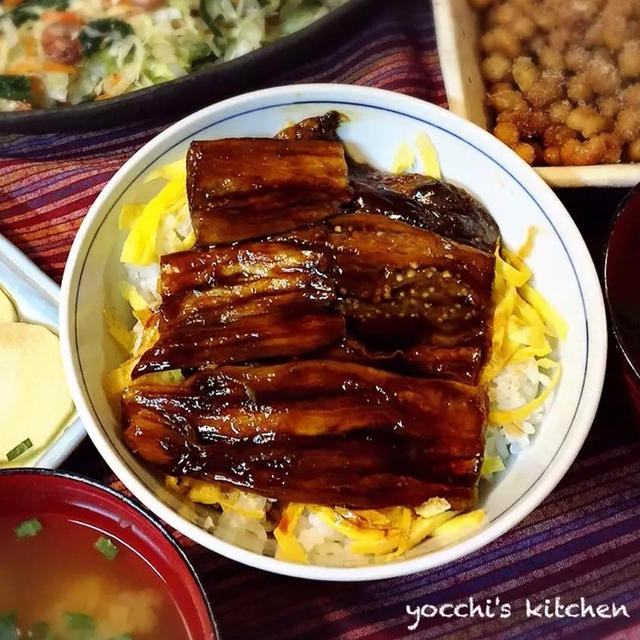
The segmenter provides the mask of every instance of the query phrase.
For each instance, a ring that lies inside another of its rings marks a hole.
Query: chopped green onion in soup
[[[33,446],[31,439],[27,438],[12,449],[6,454],[6,459],[10,462],[14,460],[24,453]]]
[[[118,555],[119,551],[118,547],[108,538],[101,536],[94,545],[94,548],[100,552],[103,556],[109,560],[113,560]]]
[[[96,625],[95,621],[92,617],[82,613],[72,612],[65,612],[64,617],[66,628],[71,631],[93,631]]]
[[[14,530],[18,538],[22,539],[23,538],[33,537],[37,535],[42,531],[43,527],[39,520],[34,518],[23,522]]]
[[[27,634],[27,638],[30,640],[63,640],[55,634],[48,623],[40,621],[32,625]]]
[[[14,612],[13,612],[0,615],[0,640],[19,640],[15,620],[16,616]]]

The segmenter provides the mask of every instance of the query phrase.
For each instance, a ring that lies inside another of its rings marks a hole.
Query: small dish
[[[470,121],[484,129],[488,129],[489,125],[488,115],[485,108],[485,86],[480,70],[478,55],[479,29],[477,15],[467,0],[434,0],[433,6],[439,57],[449,108],[452,112]],[[598,186],[621,187],[630,187],[640,182],[640,164],[620,163],[622,164],[573,167],[535,167],[535,171],[552,187],[594,187]]]
[[[56,333],[58,328],[58,304],[60,288],[32,262],[4,237],[0,236],[0,289],[7,293],[17,310],[19,319],[26,322],[44,326]],[[52,468],[59,466],[74,450],[85,436],[85,430],[75,411],[66,425],[62,425],[57,437],[40,457],[33,460],[29,466]]]

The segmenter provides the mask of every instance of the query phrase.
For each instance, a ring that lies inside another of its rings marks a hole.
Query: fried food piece
[[[262,138],[239,138],[210,141],[196,141],[191,144],[187,156],[187,193],[198,246],[202,247],[260,237],[294,228],[337,214],[341,205],[352,199],[347,177],[347,168],[342,143],[319,140],[281,140]]]
[[[471,383],[476,381],[488,350],[492,312],[491,295],[494,265],[494,255],[454,242],[440,235],[374,213],[353,213],[332,218],[326,225],[292,232],[282,236],[281,240],[319,251],[324,251],[333,264],[332,277],[335,283],[337,307],[346,320],[347,342],[331,344],[321,352],[325,357],[365,363],[415,375],[439,375]]]
[[[355,364],[312,360],[264,367],[222,367],[214,371],[201,371],[177,386],[140,384],[127,390],[122,401],[125,443],[137,454],[174,474],[204,477],[246,488],[268,496],[307,503],[343,505],[355,508],[374,508],[392,505],[416,505],[434,496],[444,497],[457,509],[469,507],[475,501],[476,485],[483,454],[487,401],[484,389],[440,380],[425,380],[400,376]]]
[[[310,117],[287,127],[278,133],[274,138],[285,140],[320,140],[335,141],[339,140],[337,133],[337,128],[346,118],[336,111],[331,111],[319,116]]]
[[[335,300],[334,288],[328,274],[328,263],[323,253],[283,243],[248,243],[207,252],[191,251],[163,256],[161,264],[161,291],[164,299],[160,309],[159,338],[143,355],[133,371],[134,378],[147,373],[180,368],[191,368],[216,364],[298,356],[323,348],[345,335],[344,319],[330,306]]]

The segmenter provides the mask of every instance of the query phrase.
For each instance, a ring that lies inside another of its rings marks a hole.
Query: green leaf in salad
[[[195,70],[206,64],[212,63],[218,60],[219,56],[215,53],[207,43],[202,41],[197,41],[188,46],[187,51],[187,59],[186,61],[190,70]]]
[[[209,58],[213,56],[213,60],[217,58],[207,43],[202,41],[196,41],[188,49],[187,54],[189,63],[193,64]]]
[[[66,11],[69,7],[69,0],[24,0],[9,14],[15,26],[18,27],[30,20],[37,20],[43,10]]]
[[[0,75],[0,98],[10,100],[28,101],[31,97],[33,92],[33,85],[31,79],[23,75]]]
[[[18,640],[18,634],[15,621],[16,617],[15,611],[10,613],[0,614],[0,640]]]
[[[207,26],[215,36],[222,37],[222,33],[216,23],[216,20],[219,14],[213,9],[212,5],[220,4],[215,2],[215,0],[200,0],[199,11],[203,20]]]
[[[108,46],[112,43],[134,34],[134,30],[129,23],[113,18],[103,18],[90,21],[79,33],[78,38],[87,57]]]

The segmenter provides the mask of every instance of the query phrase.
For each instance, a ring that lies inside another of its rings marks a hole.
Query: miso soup
[[[35,515],[26,521],[0,516],[0,640],[192,640],[163,580],[145,560],[114,536],[56,514]]]

